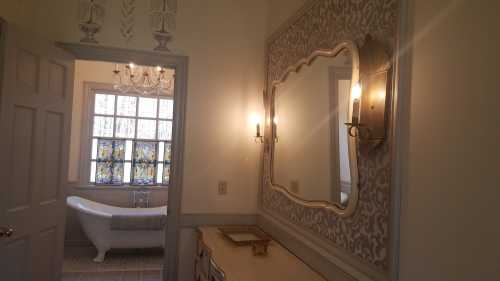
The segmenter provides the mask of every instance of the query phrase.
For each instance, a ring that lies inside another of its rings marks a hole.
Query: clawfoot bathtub
[[[112,230],[112,216],[133,217],[156,217],[168,214],[166,206],[151,208],[124,208],[106,205],[75,196],[71,196],[67,198],[67,205],[76,210],[80,222],[85,233],[97,249],[98,253],[94,260],[96,262],[103,262],[107,251],[113,248],[150,248],[163,247],[164,243],[164,239],[163,230]]]

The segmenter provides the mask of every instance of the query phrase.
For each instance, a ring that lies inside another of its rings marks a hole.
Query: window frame
[[[136,117],[116,115],[117,95],[138,97],[142,96],[135,93],[124,93],[114,89],[113,84],[84,81],[84,90],[83,105],[81,115],[80,146],[80,151],[78,167],[78,186],[97,188],[99,189],[114,188],[132,188],[136,190],[141,188],[148,189],[163,189],[168,188],[169,184],[158,183],[151,185],[136,185],[132,184],[133,174],[133,155],[130,161],[131,167],[130,183],[116,184],[95,184],[95,182],[90,182],[91,164],[93,160],[91,155],[92,149],[92,142],[93,138],[100,139],[115,139],[132,140],[132,153],[134,153],[135,141],[157,142],[157,154],[160,141],[164,144],[168,143],[172,146],[173,138],[171,134],[171,140],[158,140],[158,129],[159,121],[166,121],[172,123],[172,133],[173,135],[173,126],[174,122],[173,118],[160,118],[159,113],[160,107],[158,101],[157,108],[157,117],[138,117],[139,101],[137,98],[136,109]],[[137,135],[138,119],[153,120],[157,122],[154,139],[145,139],[133,138],[115,137],[116,118],[129,118],[135,120],[135,130],[134,135]],[[95,98],[96,93],[110,94],[114,94],[115,98],[114,102],[115,106],[113,115],[98,114],[94,114]],[[113,117],[113,137],[93,137],[93,130],[94,116],[102,116]],[[157,162],[155,166],[155,178],[157,177],[157,173],[156,169],[159,163],[165,164],[157,155]],[[164,96],[164,99],[174,100],[174,96]]]

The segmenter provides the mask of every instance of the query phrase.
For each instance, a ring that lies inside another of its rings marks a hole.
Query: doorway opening
[[[81,280],[93,275],[107,281],[106,277],[121,278],[125,276],[147,275],[150,279],[159,280],[163,266],[164,227],[166,223],[168,190],[170,178],[175,77],[175,70],[161,66],[156,67],[76,59],[75,63],[72,117],[68,180],[73,183],[68,188],[68,205],[73,208],[67,209],[63,270],[63,277],[68,280]]]
[[[118,278],[151,278],[147,280],[176,280],[177,270],[178,221],[182,180],[183,129],[186,89],[187,58],[156,53],[72,44],[57,44],[75,55],[73,115],[69,162],[70,198],[89,200],[105,205],[101,207],[114,214],[106,220],[82,214],[78,208],[68,208],[67,213],[65,251],[63,263],[63,277],[80,278],[87,276]],[[103,234],[94,226],[99,222],[109,227]],[[141,221],[146,212],[149,217]],[[89,206],[97,206],[91,201]]]

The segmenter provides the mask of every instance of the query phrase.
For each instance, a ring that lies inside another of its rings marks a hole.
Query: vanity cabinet
[[[236,246],[230,241],[223,237],[217,227],[200,227],[197,229],[198,239],[198,245],[195,260],[195,280],[200,281],[274,281],[278,280],[297,281],[327,281],[323,277],[314,271],[281,245],[275,241],[270,242],[267,256],[254,256],[250,246]]]

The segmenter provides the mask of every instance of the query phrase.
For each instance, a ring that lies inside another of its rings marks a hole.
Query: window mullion
[[[154,172],[155,170],[154,176],[154,180],[155,184],[161,184],[162,184],[162,180],[160,183],[158,182],[158,178],[157,176],[159,172],[159,147],[160,143],[159,138],[160,114],[159,116],[160,110],[160,98],[158,95],[157,100],[157,113],[156,118],[157,116],[156,123],[156,148],[155,155]]]
[[[115,99],[114,97],[114,103],[113,120],[113,137],[116,137],[116,125],[117,119],[116,121],[117,117],[116,119],[117,111],[117,105],[118,95],[114,95]]]
[[[158,142],[159,121],[159,117],[160,105],[160,100],[159,96],[157,96],[156,105],[157,103],[156,110],[157,108],[156,117],[155,121],[156,119],[155,125],[156,123],[155,138]]]
[[[136,126],[135,124],[134,140],[134,142],[136,138],[137,140],[137,136],[138,120],[139,103],[140,101],[139,96],[137,96],[136,99],[136,110],[134,118],[135,118],[135,122]]]

